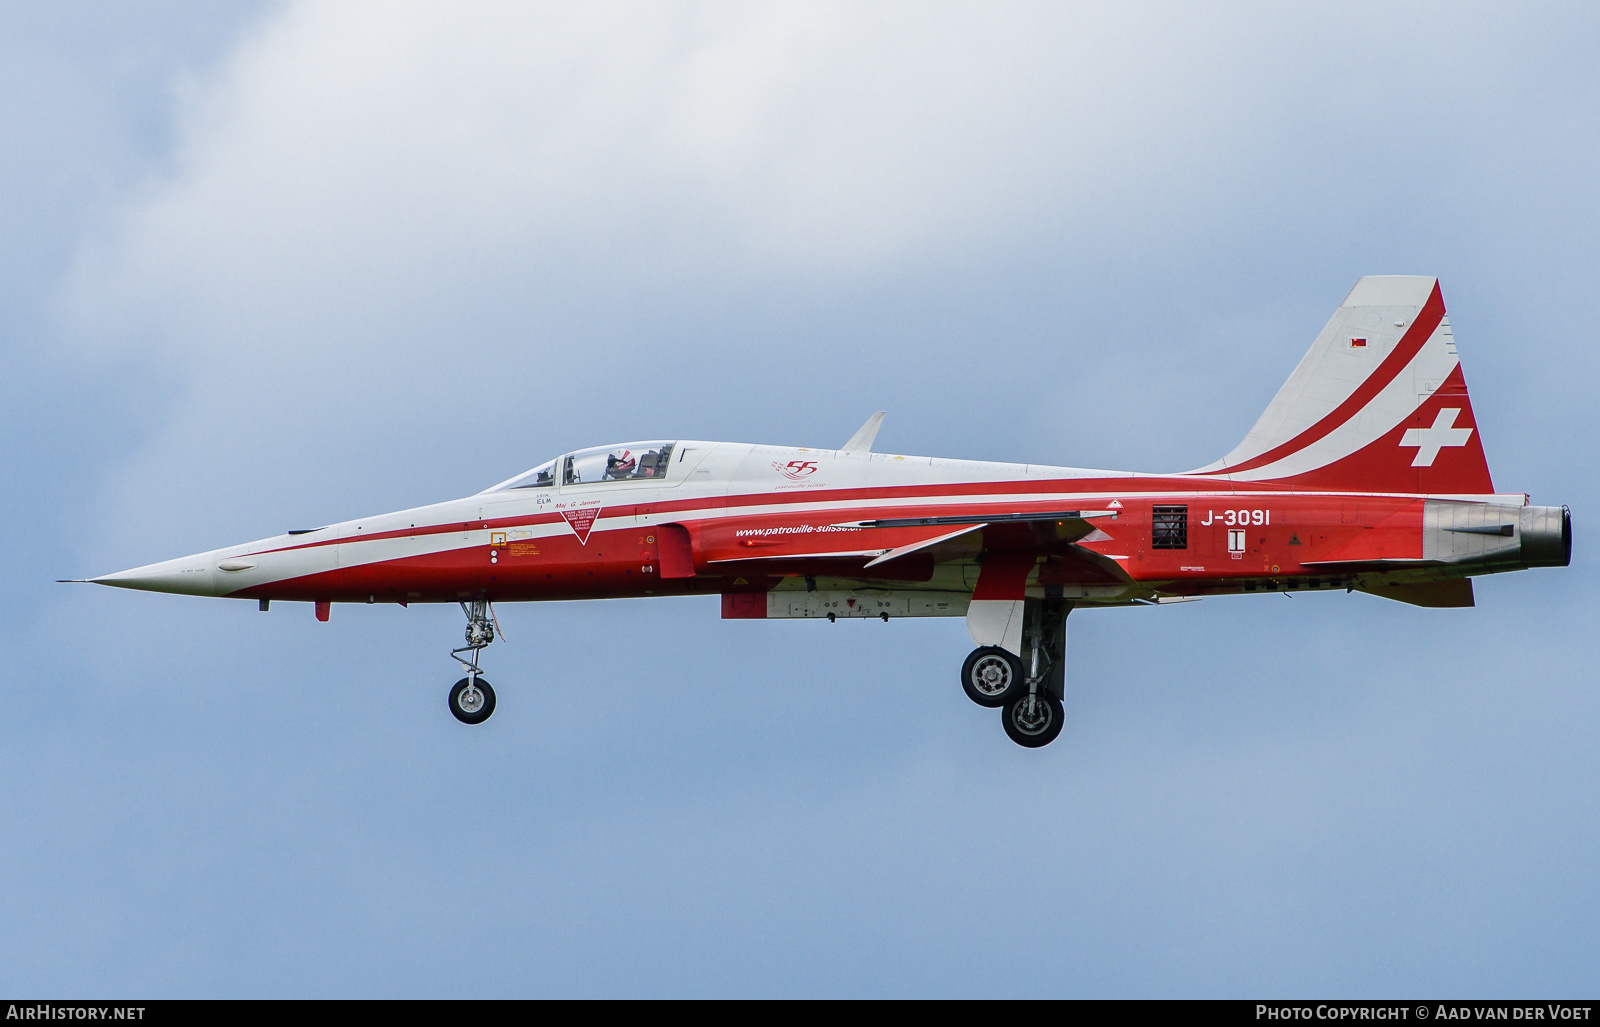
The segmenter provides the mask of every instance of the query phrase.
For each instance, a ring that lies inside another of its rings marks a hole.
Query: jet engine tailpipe
[[[1546,566],[1569,566],[1571,554],[1571,520],[1569,507],[1525,506],[1519,512],[1519,532],[1521,544],[1521,558],[1524,565],[1529,567]]]

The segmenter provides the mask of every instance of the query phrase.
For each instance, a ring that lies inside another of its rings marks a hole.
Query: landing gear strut
[[[495,709],[495,694],[488,681],[480,676],[478,664],[481,651],[495,640],[494,616],[486,599],[459,604],[468,620],[465,636],[466,645],[451,651],[451,656],[467,668],[467,676],[456,683],[449,692],[449,706],[452,714],[460,721],[467,724],[478,724],[488,719]],[[470,658],[462,656],[461,653],[470,653]]]
[[[1074,604],[1062,599],[1027,599],[1024,606],[1021,658],[998,646],[981,647],[968,656],[962,671],[962,685],[970,699],[982,706],[1001,708],[1003,726],[1008,736],[1019,745],[1032,748],[1046,746],[1059,735],[1063,725],[1066,642],[1066,619]]]

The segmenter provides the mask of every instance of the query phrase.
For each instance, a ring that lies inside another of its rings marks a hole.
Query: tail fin
[[[1417,276],[1367,276],[1359,280],[1244,440],[1223,459],[1193,473],[1226,475],[1236,481],[1268,481],[1319,489],[1441,494],[1488,494],[1494,491],[1437,279]]]

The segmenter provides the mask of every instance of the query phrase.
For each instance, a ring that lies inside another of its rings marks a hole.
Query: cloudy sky
[[[1591,995],[1600,976],[1600,776],[1596,565],[1585,542],[1596,501],[1594,304],[1600,299],[1600,11],[1591,5],[433,4],[169,3],[0,6],[0,302],[4,663],[0,683],[0,984],[9,994],[190,996],[899,995]],[[1474,611],[1423,611],[1360,595],[1272,596],[1073,615],[1066,731],[1048,750],[1022,751],[960,693],[955,674],[970,645],[962,622],[722,623],[715,598],[509,607],[486,661],[500,698],[493,721],[469,731],[444,709],[462,618],[454,608],[337,607],[328,625],[297,604],[254,605],[52,584],[305,526],[461,496],[577,446],[646,436],[835,446],[880,408],[884,451],[1148,470],[1195,468],[1235,445],[1359,275],[1439,275],[1498,488],[1575,509],[1575,565],[1479,581]]]

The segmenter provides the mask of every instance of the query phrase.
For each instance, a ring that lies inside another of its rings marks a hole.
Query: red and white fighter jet
[[[1045,746],[1061,731],[1067,615],[1075,608],[1184,601],[1212,595],[1318,589],[1357,590],[1421,606],[1471,607],[1473,575],[1570,563],[1571,529],[1568,508],[1529,506],[1527,495],[1498,493],[1493,485],[1437,281],[1433,277],[1383,276],[1359,280],[1245,439],[1223,458],[1191,472],[1156,474],[889,455],[870,450],[883,416],[878,412],[839,450],[676,440],[609,445],[563,455],[469,498],[301,531],[90,579],[103,585],[204,596],[310,602],[325,621],[332,603],[458,602],[467,616],[466,644],[451,653],[467,670],[449,693],[449,708],[462,723],[479,724],[492,714],[496,695],[479,670],[480,651],[494,640],[493,602],[719,594],[724,618],[965,617],[975,647],[960,671],[962,687],[979,706],[999,707],[1008,736],[1023,746]]]

